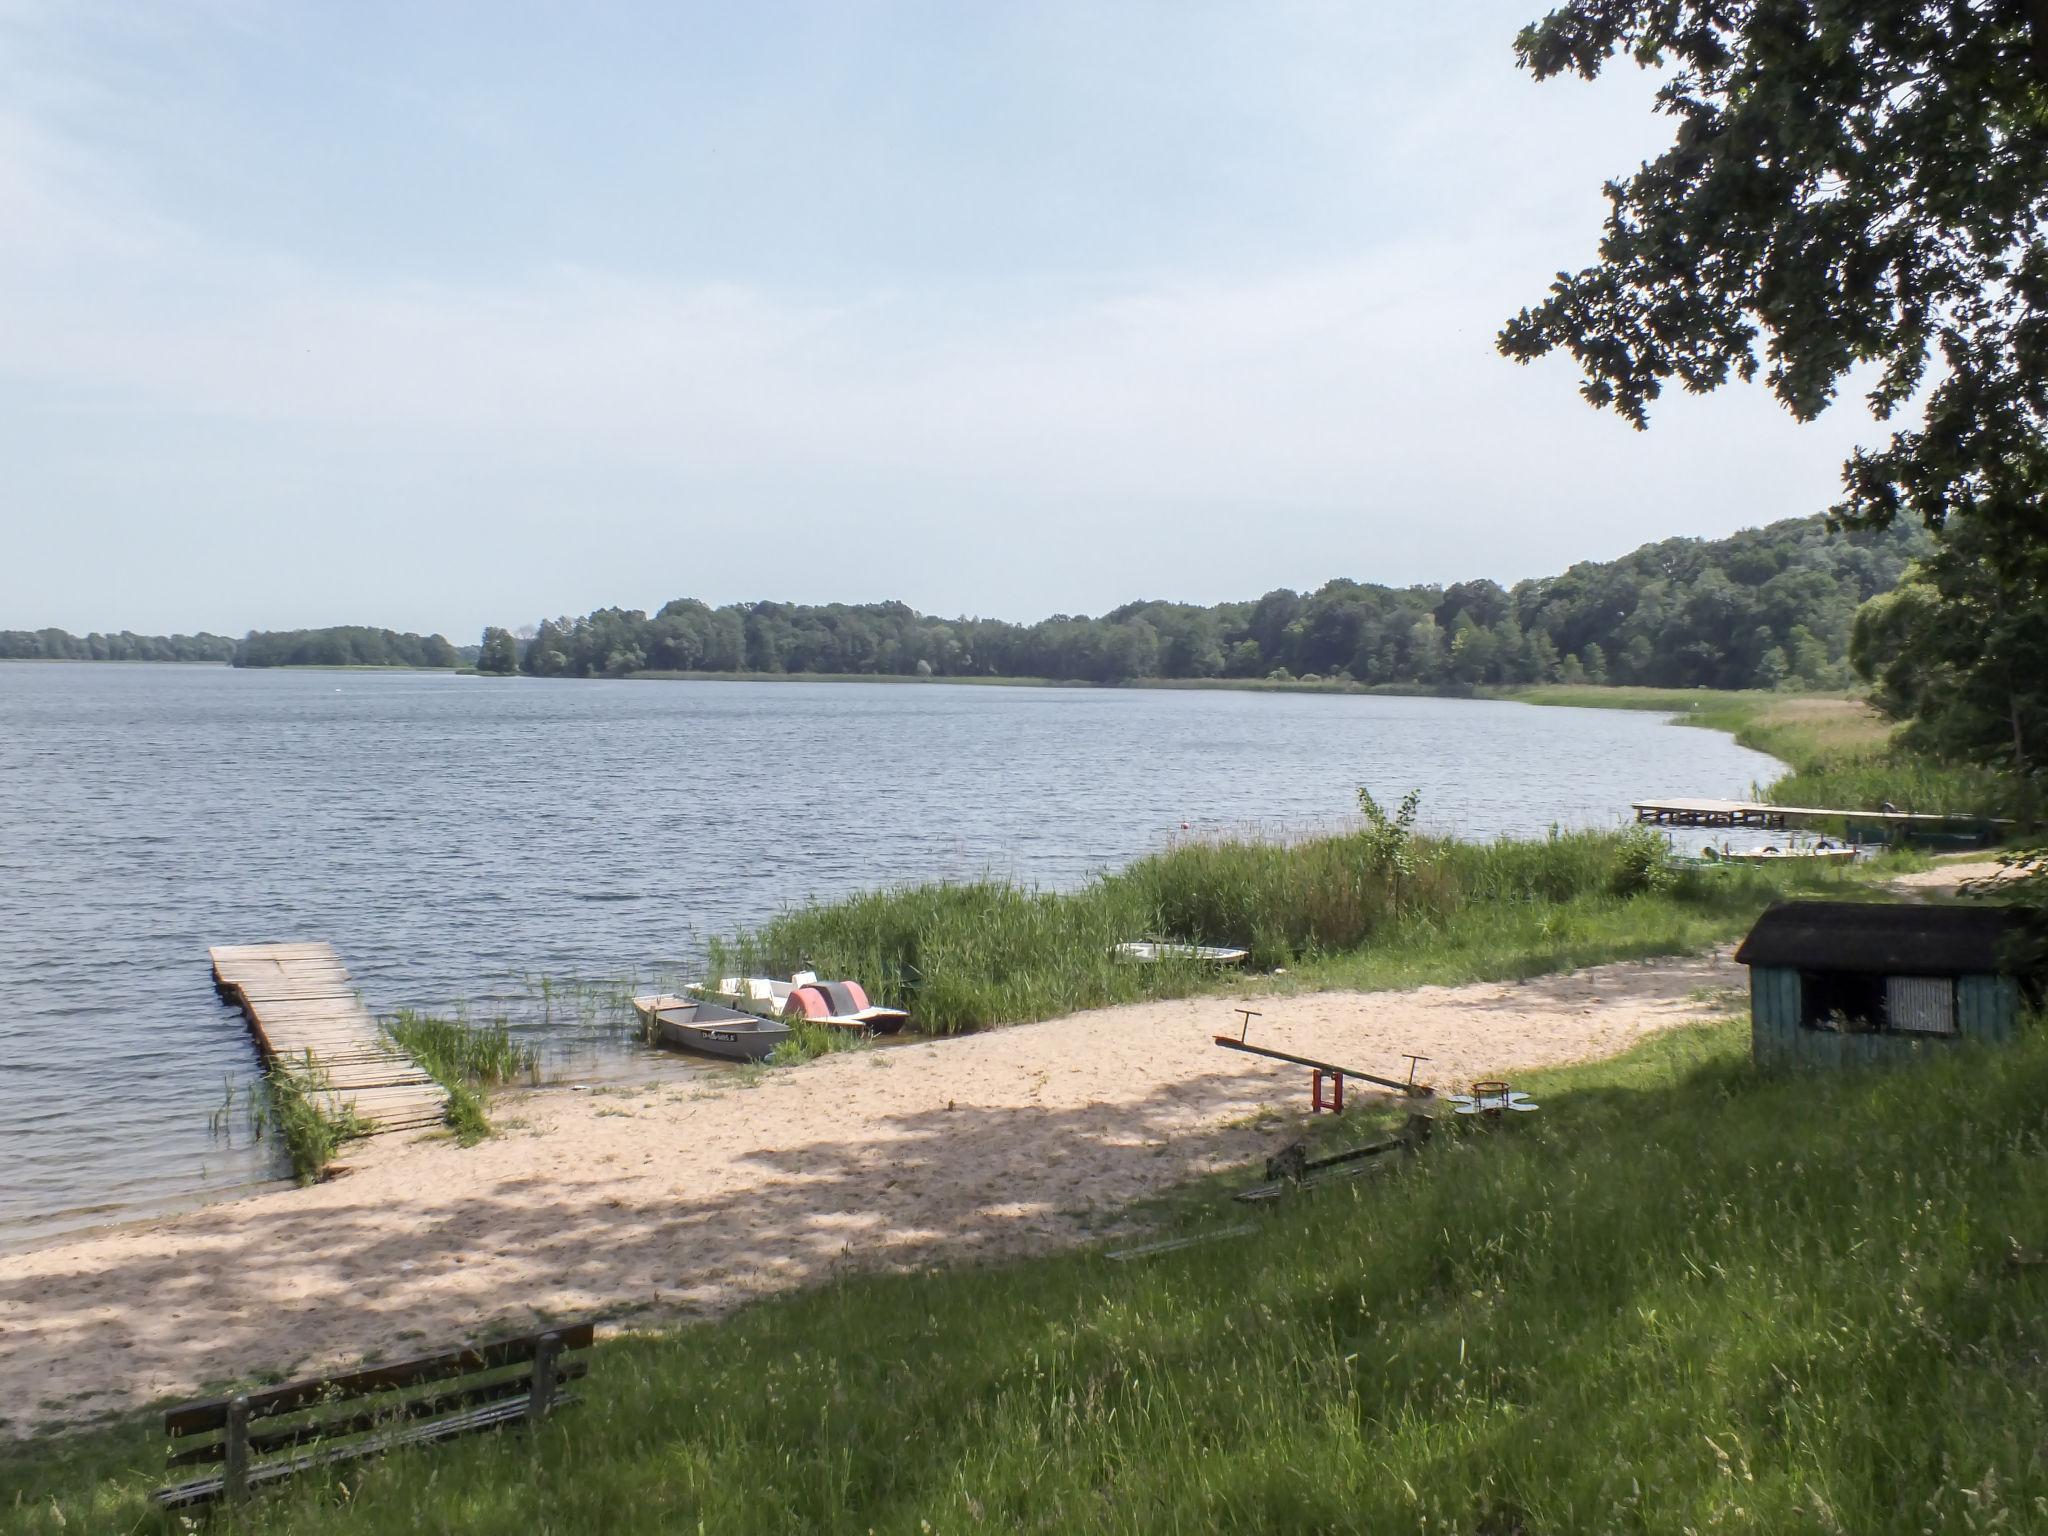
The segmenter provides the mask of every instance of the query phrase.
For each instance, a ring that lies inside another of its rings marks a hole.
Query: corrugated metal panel
[[[1886,1022],[1891,1030],[1922,1034],[1954,1034],[1957,1026],[1956,989],[1952,979],[1941,977],[1892,976],[1887,979]]]

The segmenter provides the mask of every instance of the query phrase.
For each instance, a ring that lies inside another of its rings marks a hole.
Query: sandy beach
[[[526,1093],[496,1102],[503,1134],[467,1150],[440,1138],[384,1137],[346,1149],[347,1174],[309,1189],[267,1193],[0,1258],[0,1434],[122,1410],[248,1373],[322,1371],[374,1353],[395,1357],[538,1319],[592,1314],[630,1326],[705,1315],[848,1268],[899,1268],[1025,1252],[1100,1236],[1130,1202],[1193,1176],[1272,1152],[1307,1106],[1306,1071],[1215,1048],[1212,1035],[1238,1032],[1237,1003],[1260,1009],[1254,1041],[1398,1077],[1407,1051],[1433,1057],[1423,1076],[1441,1086],[1614,1053],[1659,1030],[1726,1012],[1705,993],[1742,984],[1742,972],[1723,956],[1615,965],[1522,983],[1138,1004],[950,1040],[841,1055],[763,1074],[759,1083]],[[1291,1117],[1281,1125],[1251,1123],[1265,1109]]]
[[[1991,859],[1967,858],[1940,862],[1930,869],[1898,876],[1889,882],[1894,889],[1910,894],[1950,896],[1960,894],[1964,885],[1980,883],[1994,884],[2017,878],[2019,870]]]

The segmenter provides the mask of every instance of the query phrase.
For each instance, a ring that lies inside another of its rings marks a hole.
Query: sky
[[[1356,0],[692,4],[0,0],[0,627],[223,632],[361,622],[473,639],[483,625],[692,596],[709,601],[905,601],[926,612],[1028,619],[1154,597],[1209,603],[1344,577],[1393,584],[1535,577],[1671,535],[1716,536],[1833,502],[1843,456],[1881,433],[1854,401],[1798,427],[1757,387],[1666,398],[1646,435],[1580,401],[1568,360],[1515,366],[1493,348],[1502,321],[1596,251],[1606,178],[1630,171],[1668,138],[1641,72],[1538,85],[1513,65],[1512,38],[1540,0],[1419,6]]]

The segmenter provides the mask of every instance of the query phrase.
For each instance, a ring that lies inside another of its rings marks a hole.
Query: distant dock
[[[1967,813],[1915,813],[1881,810],[1854,810],[1785,806],[1733,800],[1676,798],[1634,802],[1633,807],[1637,822],[1676,826],[1784,830],[1791,826],[1844,821],[1903,830],[1934,830],[1940,828],[1995,828],[2013,824],[2007,819]]]
[[[310,1057],[313,1070],[327,1079],[328,1091],[315,1097],[329,1113],[350,1107],[379,1133],[438,1127],[445,1121],[446,1092],[417,1062],[390,1042],[361,1002],[341,960],[329,943],[315,942],[213,948],[209,951],[217,990],[241,1009],[267,1066],[280,1062],[302,1071]]]

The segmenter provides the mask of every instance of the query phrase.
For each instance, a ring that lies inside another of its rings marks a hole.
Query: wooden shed
[[[2025,990],[2010,961],[2008,942],[2017,926],[2015,914],[1998,906],[1796,901],[1776,903],[1761,916],[1734,956],[1750,968],[1753,1057],[1759,1067],[1822,1067],[1901,1060],[1963,1040],[1995,1042],[2010,1039],[2019,1019]]]

